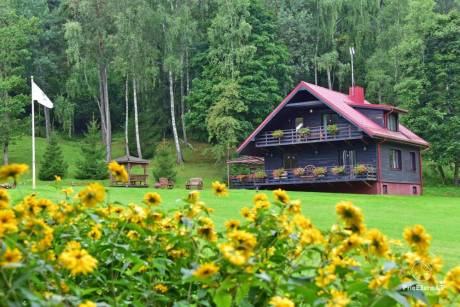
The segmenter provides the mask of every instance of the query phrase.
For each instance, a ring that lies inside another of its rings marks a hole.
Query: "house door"
[[[354,168],[352,167],[356,166],[356,154],[355,150],[353,150],[345,149],[340,152],[339,159],[340,165],[345,166],[350,166],[350,168]]]

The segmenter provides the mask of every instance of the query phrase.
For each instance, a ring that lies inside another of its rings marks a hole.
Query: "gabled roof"
[[[354,101],[350,100],[348,95],[305,82],[301,81],[266,118],[236,150],[239,154],[255,137],[293,97],[299,90],[306,90],[334,111],[359,128],[364,132],[371,137],[393,140],[393,141],[407,143],[425,147],[430,146],[427,142],[399,123],[399,132],[391,131],[382,127],[354,108],[359,106]],[[359,104],[360,107],[366,107],[372,104],[365,100],[363,104]]]
[[[149,164],[149,160],[144,159],[128,155],[127,155],[114,159],[117,163],[122,164],[126,164],[130,163],[135,164]]]

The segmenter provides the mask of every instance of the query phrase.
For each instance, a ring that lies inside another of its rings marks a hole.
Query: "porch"
[[[290,129],[261,132],[255,139],[255,147],[264,147],[284,145],[301,144],[321,142],[357,139],[361,139],[363,135],[362,131],[353,125],[349,124],[340,124],[334,124],[334,129],[327,128],[330,126],[319,126],[297,129]],[[277,135],[281,131],[281,136]]]
[[[255,189],[272,186],[277,186],[288,185],[293,186],[306,184],[329,183],[365,182],[377,180],[377,173],[376,166],[372,164],[359,164],[356,166],[349,165],[341,167],[335,166],[326,166],[316,167],[312,165],[308,165],[304,168],[299,168],[279,170],[268,170],[255,172],[250,174],[242,175],[230,176],[229,180],[230,188],[241,189]]]

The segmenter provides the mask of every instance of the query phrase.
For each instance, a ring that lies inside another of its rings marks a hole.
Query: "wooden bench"
[[[156,182],[154,186],[155,188],[168,189],[172,189],[174,186],[174,182],[165,177],[161,177],[157,183]]]
[[[190,178],[186,183],[186,189],[193,189],[202,190],[203,188],[203,182],[202,178]]]

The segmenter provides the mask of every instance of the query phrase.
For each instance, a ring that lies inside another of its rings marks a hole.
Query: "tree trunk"
[[[105,110],[106,132],[106,160],[108,163],[111,159],[111,127],[110,108],[109,106],[108,87],[107,66],[105,64],[103,67],[103,82],[104,102]]]
[[[176,125],[175,113],[174,96],[174,92],[173,88],[174,86],[172,72],[173,71],[169,70],[169,85],[170,101],[171,115],[171,119],[173,134],[175,145],[177,157],[177,161],[178,165],[183,163],[183,159],[179,141],[178,136]]]
[[[8,148],[9,150],[9,144],[8,142],[4,142],[3,147],[3,163],[4,165],[8,165],[9,163],[9,153]]]
[[[185,105],[184,98],[185,100],[184,85],[184,81],[183,74],[181,74],[180,84],[181,106],[181,111],[180,109],[181,115],[181,122],[182,128],[183,140],[185,144],[188,144],[186,131],[185,118]]]
[[[460,164],[460,160],[456,160],[454,163],[453,181],[453,184],[456,186],[460,185],[459,184],[459,172]]]
[[[101,128],[101,132],[102,142],[105,146],[107,137],[107,129],[106,120],[105,109],[106,111],[105,104],[104,92],[103,79],[103,71],[104,69],[102,65],[99,65],[99,98],[98,105],[100,113],[101,123],[100,121]]]
[[[441,179],[442,183],[445,184],[446,182],[446,178],[443,167],[441,166],[443,165],[437,164],[437,169]]]
[[[129,143],[128,139],[129,119],[129,83],[128,76],[126,76],[125,89],[125,153],[128,157],[129,155]]]
[[[331,74],[331,70],[329,69],[327,69],[328,86],[328,87],[331,91],[332,89],[332,85]]]
[[[49,109],[46,107],[44,107],[45,125],[45,133],[47,141],[49,142],[50,138],[51,130],[50,113]]]
[[[137,95],[137,83],[135,77],[133,79],[133,95],[134,107],[135,127],[135,133],[137,150],[137,154],[139,158],[142,158],[142,154],[141,149],[139,132],[138,117]]]
[[[188,96],[190,89],[190,85],[189,68],[188,52],[188,48],[186,48],[185,51],[185,56],[186,78],[186,93]]]

